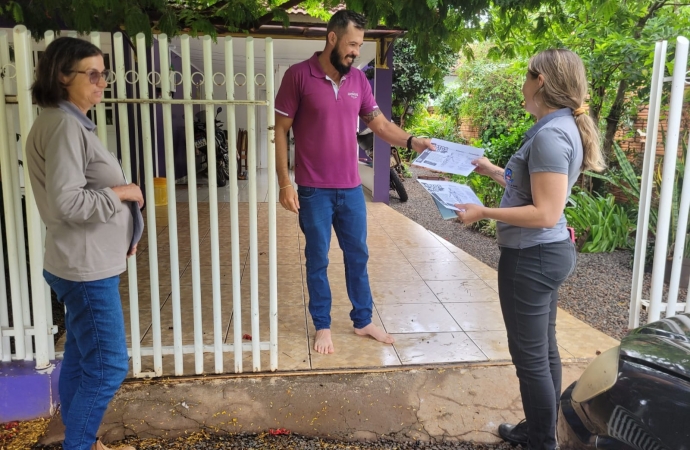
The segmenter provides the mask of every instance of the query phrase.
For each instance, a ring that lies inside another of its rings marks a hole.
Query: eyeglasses
[[[79,73],[87,75],[91,84],[98,84],[102,77],[106,83],[111,83],[113,80],[113,73],[107,69],[101,72],[95,70],[83,71],[74,70],[73,73]]]

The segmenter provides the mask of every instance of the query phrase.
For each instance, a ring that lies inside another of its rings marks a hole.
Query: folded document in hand
[[[475,204],[482,205],[482,203],[470,187],[462,184],[446,181],[435,181],[418,179],[418,182],[430,193],[436,204],[442,216],[445,220],[457,217],[454,212],[460,210],[454,205],[459,204]]]

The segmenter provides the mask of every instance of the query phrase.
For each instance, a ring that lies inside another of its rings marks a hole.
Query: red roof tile
[[[296,6],[291,8],[286,11],[288,14],[303,15],[309,15],[305,9],[299,6]],[[343,4],[341,4],[331,9],[328,11],[332,14],[333,14],[338,11],[345,9],[347,7]]]

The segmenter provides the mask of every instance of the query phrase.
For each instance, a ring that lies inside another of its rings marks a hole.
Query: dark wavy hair
[[[355,28],[361,30],[365,30],[367,22],[365,16],[350,10],[339,10],[332,16],[327,25],[327,36],[331,31],[335,32],[337,37],[341,37],[347,29],[351,22]]]
[[[31,89],[34,100],[40,107],[56,107],[60,101],[69,99],[66,87],[61,80],[61,76],[66,76],[72,73],[79,62],[86,58],[103,55],[102,51],[90,42],[80,39],[68,37],[62,37],[53,41],[45,50],[38,62],[35,81]]]

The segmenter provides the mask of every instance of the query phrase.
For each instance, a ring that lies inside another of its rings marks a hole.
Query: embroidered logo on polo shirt
[[[509,184],[512,184],[513,182],[513,173],[511,169],[510,168],[506,168],[504,173],[504,177],[505,181]]]
[[[348,94],[347,95],[354,99],[357,99],[359,94],[356,92],[348,92]]]

